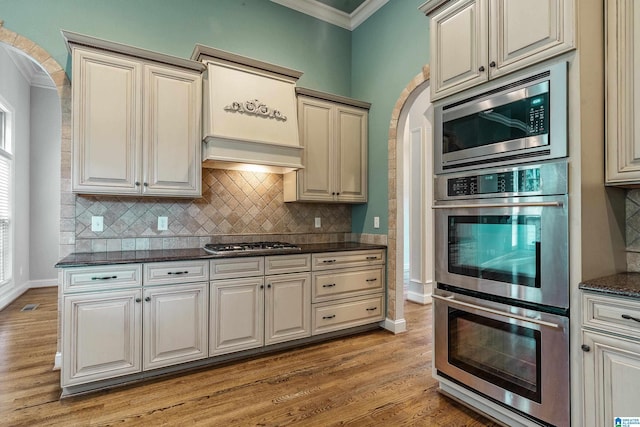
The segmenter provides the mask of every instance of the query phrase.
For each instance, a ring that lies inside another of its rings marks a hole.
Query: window
[[[11,215],[12,177],[13,157],[11,151],[11,145],[10,136],[11,124],[10,120],[11,116],[7,108],[3,104],[0,97],[0,287],[11,282],[12,276],[11,271],[12,249],[12,229]]]

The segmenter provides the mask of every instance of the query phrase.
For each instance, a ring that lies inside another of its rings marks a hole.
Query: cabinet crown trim
[[[359,108],[363,108],[369,110],[371,106],[371,103],[355,99],[342,96],[301,87],[295,87],[296,95],[302,95],[317,98],[322,100],[326,100],[343,104]]]
[[[156,62],[175,66],[200,72],[204,72],[206,67],[202,63],[195,61],[152,51],[123,44],[65,30],[60,30],[68,50],[71,54],[73,46],[80,46],[94,48],[135,57],[137,58]]]

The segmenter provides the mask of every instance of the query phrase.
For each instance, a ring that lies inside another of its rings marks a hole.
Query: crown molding
[[[379,9],[386,4],[389,0],[365,0],[351,15],[314,0],[270,0],[273,2],[324,21],[332,24],[352,31],[365,21]]]

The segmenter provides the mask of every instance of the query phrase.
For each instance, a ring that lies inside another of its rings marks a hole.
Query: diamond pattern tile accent
[[[203,194],[201,199],[181,199],[77,195],[75,203],[75,220],[76,252],[90,247],[108,250],[127,250],[143,248],[173,248],[202,246],[200,237],[208,237],[212,240],[220,240],[223,236],[230,241],[251,238],[276,240],[262,235],[297,235],[299,236],[278,237],[302,243],[313,241],[323,242],[341,240],[343,233],[351,233],[351,209],[350,205],[309,203],[283,203],[283,175],[212,169],[204,168],[203,173]],[[91,232],[91,218],[94,214],[104,216],[104,232],[97,233]],[[168,231],[157,231],[157,216],[167,216],[169,220]],[[323,228],[319,230],[314,228],[314,220],[317,216],[322,217]]]

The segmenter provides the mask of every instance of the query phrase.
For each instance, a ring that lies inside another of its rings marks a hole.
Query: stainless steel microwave
[[[500,79],[469,91],[446,99],[434,106],[434,126],[435,174],[534,161],[538,162],[567,156],[567,62],[563,61],[514,77]]]

